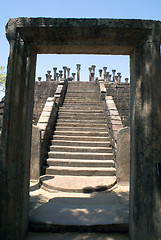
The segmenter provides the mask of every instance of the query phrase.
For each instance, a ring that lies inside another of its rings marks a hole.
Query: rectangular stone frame
[[[29,168],[31,141],[31,132],[35,74],[36,62],[36,54],[46,53],[67,54],[105,54],[130,55],[131,93],[131,174],[130,197],[130,218],[129,223],[130,235],[130,239],[140,240],[144,239],[149,240],[161,239],[161,178],[157,175],[156,166],[157,162],[161,162],[161,70],[160,55],[161,33],[161,22],[157,21],[145,20],[101,19],[67,19],[33,18],[18,18],[14,19],[10,19],[6,28],[7,37],[10,44],[10,55],[8,63],[7,80],[6,99],[3,130],[2,135],[2,144],[0,147],[0,152],[2,163],[0,167],[1,187],[0,203],[1,219],[0,223],[1,229],[1,235],[3,239],[13,239],[20,240],[25,239],[28,226],[28,200],[29,178]]]

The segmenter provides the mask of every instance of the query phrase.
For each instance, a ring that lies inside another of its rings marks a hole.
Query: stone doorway
[[[159,21],[101,19],[70,19],[18,18],[9,20],[6,30],[8,39],[10,43],[10,55],[8,65],[7,81],[6,100],[2,137],[1,156],[2,160],[1,171],[3,190],[2,188],[1,201],[2,205],[1,216],[3,220],[2,229],[2,236],[5,238],[15,235],[17,239],[23,239],[27,231],[28,219],[28,198],[29,176],[29,168],[33,98],[36,60],[36,54],[41,53],[67,53],[71,54],[75,53],[96,54],[123,54],[130,55],[131,93],[131,177],[130,200],[130,239],[159,239],[161,236],[160,224],[161,192],[160,178],[157,174],[156,165],[160,160],[161,138],[161,72],[160,62],[161,24]],[[10,226],[8,231],[6,226]],[[141,228],[142,224],[145,228]]]

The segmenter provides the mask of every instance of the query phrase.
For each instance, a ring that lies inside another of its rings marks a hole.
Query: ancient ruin
[[[28,228],[28,205],[29,199],[28,194],[30,175],[30,157],[33,153],[31,147],[31,135],[33,114],[34,91],[44,83],[39,81],[35,84],[36,54],[42,53],[75,54],[115,54],[130,55],[130,140],[130,185],[129,230],[130,239],[135,240],[145,239],[154,240],[161,238],[160,218],[161,200],[160,195],[161,191],[160,176],[157,171],[157,167],[160,162],[161,136],[161,126],[160,122],[161,114],[161,65],[160,56],[161,34],[161,25],[160,21],[142,20],[98,19],[66,19],[32,18],[9,19],[6,29],[7,38],[10,44],[10,54],[7,75],[7,84],[0,151],[1,161],[0,173],[1,179],[1,193],[0,197],[1,209],[1,235],[3,239],[25,239]],[[117,92],[123,84],[128,86],[128,83],[121,83],[121,74],[113,70],[111,74],[107,73],[106,68],[100,69],[97,81],[95,81],[95,65],[91,66],[89,70],[89,86],[91,83],[91,94],[86,93],[80,78],[81,67],[78,63],[76,77],[74,73],[69,81],[62,78],[71,76],[69,68],[64,67],[58,74],[55,68],[53,82],[50,70],[46,75],[47,83],[51,86],[58,83],[52,96],[47,98],[39,119],[43,119],[44,130],[41,136],[44,140],[42,147],[46,148],[48,137],[52,135],[51,122],[55,121],[60,107],[61,118],[66,118],[69,110],[62,106],[63,101],[70,109],[74,107],[67,104],[72,94],[75,102],[81,102],[80,97],[88,100],[94,92],[95,101],[100,101],[107,109],[107,116],[119,116],[112,94],[107,92]],[[110,158],[113,177],[115,171],[119,173],[118,179],[122,179],[122,172],[125,168],[120,147],[120,155],[116,156],[118,163],[118,171],[114,169],[113,162]],[[111,125],[112,146],[115,150],[117,126],[115,119],[108,118]],[[118,142],[123,143],[121,139],[128,132],[125,128],[117,137]],[[94,110],[97,117],[102,114],[98,104]],[[74,96],[75,88],[80,87],[81,95]],[[38,140],[39,133],[33,126],[33,132]],[[77,112],[75,116],[83,118],[83,114]],[[99,94],[95,94],[97,85]],[[67,99],[63,100],[67,91]],[[40,148],[36,152],[40,155]],[[89,112],[88,119],[92,118]],[[108,138],[107,133],[103,137]],[[113,153],[109,149],[110,156]],[[53,170],[52,165],[48,168]],[[53,158],[51,152],[49,157]],[[111,80],[115,84],[110,84]],[[93,108],[90,104],[89,109]],[[55,148],[54,144],[51,149]]]

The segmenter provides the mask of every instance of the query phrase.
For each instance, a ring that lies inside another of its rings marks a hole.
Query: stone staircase
[[[42,187],[50,191],[59,190],[73,192],[79,192],[98,191],[111,188],[116,182],[116,177],[115,162],[114,164],[112,149],[103,107],[101,103],[98,88],[94,82],[68,82],[68,88],[63,105],[59,110],[56,128],[53,134],[47,161],[48,168],[46,170],[46,175],[41,178]]]

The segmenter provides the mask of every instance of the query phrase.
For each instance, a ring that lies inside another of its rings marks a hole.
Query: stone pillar
[[[118,83],[118,76],[116,74],[115,78],[115,82]]]
[[[51,79],[52,75],[50,74],[51,72],[52,71],[48,70],[46,76],[46,81],[51,81]]]
[[[67,76],[69,79],[70,75],[70,68],[67,68]]]
[[[129,79],[130,78],[125,78],[125,83],[128,83]]]
[[[107,81],[106,74],[107,67],[103,67],[104,73],[104,81],[106,82]]]
[[[99,78],[102,78],[102,71],[104,70],[100,69],[99,70]]]
[[[111,81],[111,79],[112,75],[110,73],[108,77],[109,81],[110,83]]]
[[[89,82],[91,82],[91,75],[92,67],[87,68],[89,69]]]
[[[7,37],[10,43],[10,56],[8,60],[6,94],[5,99],[4,120],[2,134],[2,143],[0,147],[0,157],[1,161],[0,168],[1,186],[0,203],[0,210],[1,214],[0,225],[1,239],[8,240],[6,239],[20,240],[24,240],[28,230],[28,209],[29,195],[28,195],[30,175],[30,164],[31,142],[32,120],[34,93],[36,61],[36,55],[30,44],[28,46],[25,41],[16,34],[16,30],[13,28],[7,30]]]
[[[118,83],[121,83],[121,73],[117,73],[118,77]]]
[[[129,231],[131,240],[143,240],[141,239],[152,240],[161,239],[161,176],[158,176],[156,167],[158,162],[161,162],[161,67],[159,49],[160,43],[154,29],[149,39],[148,39],[133,51],[130,60],[130,71],[131,77],[130,81],[131,99],[131,147],[130,151],[131,159],[131,169],[130,176],[131,174],[130,195],[130,215],[129,223],[130,229]]]
[[[59,72],[59,79],[61,80],[63,76],[63,71],[61,69]]]
[[[43,78],[39,77],[38,78],[38,83],[36,84],[41,85],[41,79]]]
[[[95,75],[95,70],[96,66],[94,65],[90,66],[92,67],[92,71]]]
[[[113,76],[113,82],[115,82],[115,74],[116,70],[112,70]]]
[[[56,73],[56,80],[59,81],[59,73]]]
[[[67,67],[65,66],[63,67],[64,73],[64,78],[66,81],[66,75]]]
[[[72,73],[73,79],[73,81],[75,81],[75,77],[76,73]]]
[[[94,82],[94,75],[95,75],[92,71],[91,76],[91,81]]]
[[[80,64],[76,64],[77,68],[77,81],[80,81],[80,69],[81,65]]]
[[[57,79],[57,72],[56,74],[57,68],[55,67],[53,68],[54,74],[54,81],[58,80]]]
[[[92,67],[92,73],[94,73],[92,77],[93,77],[93,82],[95,79],[95,70],[96,66],[94,65],[90,66]]]
[[[107,83],[109,83],[109,72],[106,72],[106,74],[105,78]]]

